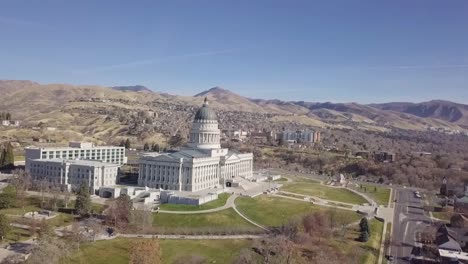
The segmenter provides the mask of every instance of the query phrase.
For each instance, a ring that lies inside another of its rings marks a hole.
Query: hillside
[[[386,131],[396,128],[410,130],[425,130],[432,127],[448,130],[461,130],[468,127],[468,106],[444,101],[434,101],[422,103],[396,103],[365,105],[356,103],[319,103],[315,102],[250,99],[234,93],[224,88],[215,87],[193,96],[182,96],[156,93],[143,86],[122,86],[114,87],[88,86],[77,86],[66,84],[41,84],[30,81],[22,81],[0,80],[0,111],[8,111],[23,124],[21,129],[10,128],[2,132],[3,138],[19,138],[28,141],[32,135],[56,141],[71,139],[79,140],[84,139],[95,141],[112,142],[128,137],[134,138],[138,141],[159,140],[178,132],[187,133],[191,118],[203,101],[204,97],[208,98],[212,107],[220,112],[220,127],[241,127],[248,130],[256,130],[265,128],[278,130],[285,126],[294,129],[304,127],[318,127],[343,128],[376,131]],[[46,127],[52,127],[55,132],[47,131]],[[36,129],[41,125],[41,131]]]
[[[437,100],[432,101],[419,103],[407,103],[398,102],[379,104],[374,104],[370,106],[383,110],[399,112],[405,113],[413,115],[424,118],[433,118],[442,120],[447,121],[465,126],[468,124],[468,105],[459,104],[447,101]]]

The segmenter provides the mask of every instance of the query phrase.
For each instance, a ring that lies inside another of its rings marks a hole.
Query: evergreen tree
[[[148,143],[145,143],[143,149],[144,151],[148,151],[150,148]]]
[[[153,143],[152,149],[153,151],[158,152],[160,151],[160,147],[159,144],[155,143],[154,145]]]
[[[130,149],[131,147],[131,143],[129,139],[127,138],[125,142],[125,147],[126,149]]]
[[[367,232],[368,236],[370,234],[370,230],[369,225],[367,218],[363,217],[365,218],[362,218],[359,224],[360,228],[360,232],[363,233],[363,232]]]
[[[7,235],[8,235],[11,230],[10,222],[8,218],[4,214],[0,214],[0,237],[2,241]]]
[[[369,239],[369,233],[365,231],[363,232],[361,232],[359,239],[361,242],[367,242]]]
[[[7,143],[5,148],[0,152],[0,168],[13,168],[14,166],[14,157],[13,148],[10,143]]]
[[[125,142],[126,144],[125,140],[122,139],[119,145],[119,146],[124,147],[125,147]]]
[[[88,216],[91,211],[91,200],[88,188],[87,186],[83,184],[80,188],[77,194],[77,196],[75,204],[75,208],[77,213],[82,216]]]
[[[0,193],[0,209],[10,208],[10,207],[14,206],[16,198],[16,190],[14,186],[10,185],[8,185],[8,186],[4,188],[2,193]]]
[[[11,120],[11,115],[8,111],[5,116],[6,121],[7,120]]]
[[[12,144],[8,143],[7,144],[4,155],[4,162],[3,166],[7,168],[13,168],[14,166],[14,156]]]

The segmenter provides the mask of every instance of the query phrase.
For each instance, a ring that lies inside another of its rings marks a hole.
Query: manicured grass
[[[288,181],[288,179],[283,177],[279,178],[281,179],[274,180],[274,182],[284,182]]]
[[[22,241],[27,240],[30,238],[31,238],[29,231],[24,229],[13,227],[12,228],[10,232],[9,232],[3,241],[1,241],[2,245],[4,243],[9,243]]]
[[[389,188],[384,187],[380,186],[365,184],[361,184],[355,189],[359,192],[361,192],[367,195],[373,199],[377,204],[382,205],[388,205],[388,203],[390,196],[391,189]]]
[[[246,197],[240,197],[236,199],[236,207],[240,212],[253,221],[261,225],[273,227],[282,225],[283,223],[287,223],[290,219],[321,210],[325,211],[330,210],[334,210],[342,216],[340,218],[345,219],[346,223],[351,223],[360,220],[360,215],[354,212],[348,210],[334,209],[330,209],[314,205],[308,202],[296,201],[291,199],[262,195],[254,198]]]
[[[219,229],[224,228],[234,228],[249,229],[247,228],[257,229],[255,227],[237,214],[232,208],[212,213],[190,214],[176,214],[154,213],[153,224],[156,228],[163,229],[184,229],[207,228]]]
[[[193,255],[201,256],[205,258],[207,263],[232,263],[239,253],[242,248],[250,247],[252,242],[248,240],[168,240],[160,239],[159,242],[162,253],[162,263],[173,263],[179,259]],[[118,238],[111,240],[103,241],[82,245],[79,252],[74,255],[70,260],[64,261],[64,264],[79,264],[83,263],[96,264],[105,264],[109,263],[116,264],[127,264],[129,260],[129,249],[135,239],[128,239]]]
[[[55,227],[65,226],[69,225],[73,223],[74,218],[73,216],[69,214],[59,213],[57,216],[49,220],[48,219],[49,224],[50,224]]]
[[[308,182],[295,182],[297,183],[288,184],[282,187],[281,190],[295,193],[313,196],[324,199],[340,202],[346,203],[357,204],[367,203],[367,200],[360,196],[346,189],[340,188],[335,188],[322,185],[318,183]]]
[[[34,211],[38,211],[40,210],[41,200],[39,197],[33,196],[29,196],[25,198],[24,203],[24,207],[15,207],[3,209],[0,210],[0,213],[4,214],[15,215],[23,216],[25,213]]]
[[[227,200],[230,196],[230,194],[224,193],[218,195],[218,199],[201,205],[195,205],[173,204],[162,204],[160,207],[161,210],[176,211],[193,211],[206,210],[221,207],[225,205]]]
[[[362,263],[369,264],[373,264],[377,263],[382,238],[382,234],[384,225],[384,223],[374,219],[373,219],[369,221],[370,227],[370,231],[371,235],[368,241],[362,245],[360,246],[367,252],[363,255],[362,259]]]
[[[433,217],[434,217],[443,221],[449,222],[452,215],[450,212],[432,212]]]

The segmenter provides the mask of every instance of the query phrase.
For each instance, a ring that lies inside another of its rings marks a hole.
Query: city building
[[[276,133],[272,132],[274,131],[260,130],[262,131],[251,131],[250,134],[250,140],[255,143],[258,144],[265,144],[272,141],[276,141]]]
[[[195,115],[189,137],[189,143],[179,151],[166,153],[151,153],[141,156],[139,163],[139,173],[138,184],[142,186],[167,190],[184,191],[194,192],[214,188],[231,187],[234,178],[238,177],[247,178],[252,177],[253,159],[253,153],[237,153],[221,147],[220,142],[221,134],[218,125],[218,121],[216,113],[209,106],[206,97],[205,102]]]
[[[319,131],[307,130],[299,130],[295,131],[285,130],[280,133],[280,136],[284,142],[299,143],[313,143],[320,142],[321,140],[321,135]]]
[[[92,143],[82,142],[70,142],[68,147],[29,147],[25,148],[25,163],[26,170],[29,170],[30,160],[44,159],[44,160],[48,159],[87,160],[93,160],[122,165],[126,163],[127,159],[125,156],[125,147],[107,146],[96,146]]]
[[[396,157],[395,153],[390,152],[382,151],[383,152],[375,153],[374,157],[376,161],[381,162],[387,163],[391,162],[395,162],[396,161]]]
[[[35,159],[29,160],[29,167],[28,171],[35,182],[41,181],[45,181],[51,186],[56,186],[69,191],[77,191],[83,184],[89,187],[89,189],[92,194],[96,194],[100,187],[108,185],[112,185],[116,184],[118,172],[121,165],[97,161],[87,160],[70,160],[58,158],[54,158],[50,159]]]
[[[221,132],[222,132],[222,137],[237,141],[243,141],[247,138],[248,132],[240,129],[240,130],[223,129]]]

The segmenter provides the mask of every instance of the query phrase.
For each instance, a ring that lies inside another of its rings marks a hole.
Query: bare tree
[[[131,213],[130,223],[133,229],[137,230],[138,231],[147,232],[152,230],[153,216],[152,211],[151,213],[151,208],[147,206],[146,205],[143,209],[137,210],[132,210]]]
[[[23,170],[18,170],[18,169],[13,171],[13,178],[11,182],[11,184],[15,187],[16,193],[16,197],[17,205],[18,207],[22,207],[24,212],[25,199],[26,197],[26,191],[30,188],[32,181],[30,175]]]
[[[93,218],[89,218],[91,219],[87,219],[85,223],[85,227],[87,228],[88,233],[92,234],[91,235],[92,241],[95,242],[96,238],[98,235],[103,233],[104,229],[103,225],[101,224],[100,220]]]

